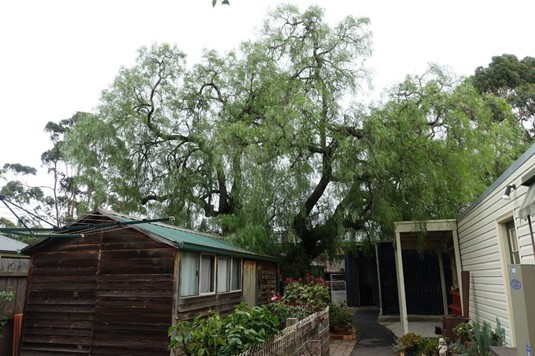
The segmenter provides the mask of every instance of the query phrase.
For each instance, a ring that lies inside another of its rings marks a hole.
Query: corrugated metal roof
[[[217,236],[198,232],[166,224],[146,222],[134,225],[129,225],[129,227],[139,230],[153,237],[167,240],[181,250],[211,253],[261,260],[278,261],[274,257],[254,253],[230,243]],[[141,221],[141,219],[130,217],[110,211],[103,210],[99,210],[100,213],[113,219],[123,222]]]
[[[28,246],[28,244],[15,240],[6,236],[0,235],[0,251],[18,252],[27,246]]]
[[[87,215],[87,217],[97,214],[101,214],[119,222],[128,223],[127,227],[135,229],[144,233],[156,240],[173,246],[181,250],[210,253],[259,260],[277,262],[280,260],[274,257],[255,253],[239,247],[224,240],[218,236],[194,231],[158,222],[144,222],[142,218],[128,216],[112,211],[99,209]],[[30,253],[35,249],[44,246],[49,241],[60,237],[51,237],[43,240],[23,250],[23,252]],[[85,219],[85,216],[71,225],[76,225]],[[116,229],[117,225],[112,228]]]

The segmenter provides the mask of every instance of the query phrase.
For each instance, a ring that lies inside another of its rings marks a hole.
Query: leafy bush
[[[351,313],[347,311],[347,309],[341,304],[335,303],[329,304],[329,324],[332,328],[337,326],[342,328],[349,329],[353,328],[353,317]]]
[[[304,281],[300,278],[296,280],[288,277],[285,281],[284,296],[279,300],[287,304],[295,306],[302,306],[310,314],[324,309],[328,304],[330,299],[329,296],[329,292],[326,282],[321,278],[315,278],[307,275]]]
[[[279,319],[270,312],[266,306],[259,306],[251,308],[242,303],[237,306],[232,314],[222,319],[218,313],[211,314],[207,317],[198,316],[192,321],[182,321],[170,327],[169,332],[170,340],[169,349],[181,348],[186,355],[194,355],[198,356],[207,355],[235,355],[267,340],[279,332]]]
[[[194,355],[198,356],[207,355],[236,355],[275,336],[284,326],[283,321],[290,317],[301,319],[317,311],[323,310],[327,305],[329,298],[328,289],[323,279],[308,277],[304,280],[286,279],[284,296],[276,295],[272,298],[273,303],[269,306],[260,306],[249,308],[243,303],[236,307],[232,314],[222,319],[218,313],[211,314],[206,317],[197,316],[193,321],[182,321],[169,328],[170,343],[168,348],[173,349],[181,348],[186,355]]]
[[[272,313],[278,317],[283,323],[281,326],[284,327],[284,322],[287,318],[293,318],[302,319],[315,312],[323,310],[327,306],[330,299],[327,285],[323,279],[307,276],[305,280],[301,279],[286,278],[284,281],[284,293],[282,297],[278,292],[271,300],[273,302],[269,307]]]
[[[421,355],[432,356],[437,355],[439,346],[439,338],[437,337],[433,337],[431,338],[421,338],[421,340],[418,347],[418,353]]]
[[[273,315],[277,317],[281,322],[281,328],[285,327],[284,321],[288,318],[296,318],[300,320],[308,316],[309,314],[304,306],[300,305],[291,305],[280,300],[273,303],[268,306]]]

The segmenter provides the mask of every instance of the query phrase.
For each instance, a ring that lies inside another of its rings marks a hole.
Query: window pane
[[[516,230],[514,229],[510,229],[509,232],[509,236],[511,244],[511,248],[512,252],[518,251],[518,244],[516,234]]]
[[[231,289],[233,290],[237,290],[241,289],[241,259],[232,258],[232,268],[231,285]]]
[[[217,292],[224,292],[229,291],[229,258],[227,257],[218,257],[217,280]]]
[[[215,256],[205,255],[201,255],[201,262],[200,285],[200,293],[207,293],[214,292],[214,260]]]
[[[518,245],[518,240],[516,234],[516,230],[514,226],[514,222],[512,221],[507,224],[507,234],[509,250],[511,261],[509,261],[513,264],[519,264],[520,262],[520,257]]]
[[[181,258],[180,285],[180,296],[189,296],[198,294],[198,278],[199,258],[199,254],[193,253],[183,252]]]
[[[513,259],[512,263],[515,264],[520,264],[520,255],[518,251],[517,252],[513,252]]]

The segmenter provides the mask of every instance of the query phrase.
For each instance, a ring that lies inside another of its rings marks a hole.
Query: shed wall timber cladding
[[[276,290],[277,274],[277,269],[275,264],[259,261],[257,263],[257,280],[258,286],[257,291],[257,304],[265,304],[270,302]]]
[[[28,299],[23,334],[22,355],[45,354],[62,355],[79,354],[106,355],[159,355],[167,355],[167,329],[171,323],[173,296],[173,267],[176,250],[170,246],[153,241],[138,231],[131,229],[122,229],[103,234],[73,239],[58,239],[34,254],[28,289]]]
[[[503,257],[503,249],[507,247],[505,239],[500,249],[500,238],[505,238],[498,233],[498,223],[508,216],[513,217],[519,240],[520,253],[522,263],[533,263],[533,257],[527,221],[517,219],[517,212],[523,200],[527,188],[520,186],[522,176],[535,165],[535,157],[530,157],[517,169],[507,175],[500,184],[488,191],[485,197],[459,218],[458,227],[462,269],[470,272],[469,315],[472,319],[482,322],[487,321],[494,327],[497,316],[506,331],[506,341],[510,346],[512,341],[511,324],[507,289],[508,285],[506,270],[507,261]],[[501,198],[507,185],[515,183],[517,189],[513,191],[508,201]]]

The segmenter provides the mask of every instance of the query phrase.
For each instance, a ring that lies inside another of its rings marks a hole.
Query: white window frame
[[[199,279],[198,277],[199,285],[199,295],[212,295],[216,293],[216,276],[217,272],[216,265],[216,260],[217,256],[212,254],[208,254],[200,253],[199,264]],[[203,257],[211,257],[212,261],[211,268],[212,272],[211,273],[211,279],[210,283],[211,287],[211,291],[206,292],[202,292],[201,289],[202,283],[204,278],[203,273]]]
[[[184,259],[181,259],[180,266],[180,272],[179,270],[181,284],[179,288],[179,296],[185,298],[194,297],[199,295],[199,291],[200,283],[199,284],[200,276],[199,270],[200,264],[200,255],[199,253],[191,252],[183,252],[183,257],[187,254],[195,255],[197,258],[197,263],[196,267],[194,271],[189,271],[189,273],[195,273],[195,277],[196,291],[194,294],[192,294],[183,295],[182,292],[183,283],[184,283],[183,273],[186,273],[185,268],[183,264]]]
[[[218,254],[217,259],[217,281],[216,292],[220,294],[225,293],[227,293],[231,291],[231,278],[232,258],[229,256],[219,256]],[[224,258],[227,262],[227,269],[225,275],[223,276],[220,273],[220,261]],[[220,290],[220,281],[221,283],[220,277],[225,277],[226,285],[226,289],[224,290]]]
[[[242,258],[238,258],[232,257],[231,260],[231,268],[229,268],[229,287],[230,291],[234,292],[235,291],[241,291],[243,288],[243,260]],[[235,260],[239,260],[239,275],[238,279],[239,283],[239,288],[237,289],[233,289],[233,283],[234,266],[234,262]]]
[[[521,264],[520,250],[519,243],[517,235],[516,226],[514,220],[510,220],[505,224],[506,232],[507,245],[509,254],[510,264]]]
[[[189,298],[201,296],[238,292],[243,290],[243,258],[196,252],[183,252],[189,254],[195,254],[198,258],[198,262],[196,270],[196,276],[197,294],[183,295],[181,293],[181,288],[179,288],[179,298]],[[205,278],[203,268],[203,258],[207,257],[211,258],[211,280],[209,283],[211,290],[206,292],[202,292],[202,285]],[[219,263],[220,259],[227,259],[227,271],[225,275],[227,286],[227,290],[219,291],[219,278],[224,276],[219,275]],[[239,269],[239,275],[237,276],[238,288],[233,290],[233,277],[235,270],[236,261]],[[180,273],[181,283],[183,279],[182,274],[185,273],[181,260]]]

